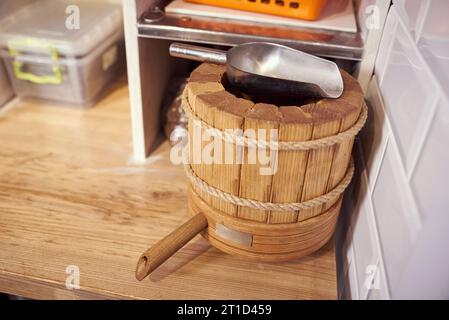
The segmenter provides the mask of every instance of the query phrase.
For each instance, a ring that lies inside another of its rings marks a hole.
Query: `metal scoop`
[[[170,44],[170,56],[185,58],[198,61],[226,64],[226,74],[230,84],[247,94],[256,94],[285,96],[339,98],[343,91],[343,82],[339,69],[335,63],[282,45],[262,42],[254,42],[236,46],[227,51],[213,49],[178,43]]]

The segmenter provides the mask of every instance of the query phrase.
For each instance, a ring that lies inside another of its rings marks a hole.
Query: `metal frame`
[[[320,30],[307,28],[275,27],[260,24],[220,19],[212,19],[171,14],[165,14],[159,7],[155,5],[142,15],[138,21],[137,25],[139,37],[152,38],[228,46],[232,46],[248,42],[261,41],[278,43],[313,54],[325,57],[359,61],[363,58],[364,44],[359,33]]]

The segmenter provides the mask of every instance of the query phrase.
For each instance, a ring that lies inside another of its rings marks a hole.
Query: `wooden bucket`
[[[341,71],[344,83],[344,94],[338,99],[307,100],[299,106],[286,106],[263,103],[253,103],[251,99],[239,97],[227,90],[224,76],[225,66],[204,63],[192,72],[183,97],[183,106],[189,116],[189,132],[188,163],[184,165],[190,182],[188,208],[191,219],[141,256],[136,271],[136,277],[141,280],[197,234],[201,233],[212,245],[227,253],[263,261],[283,261],[302,257],[319,249],[332,237],[340,210],[343,192],[350,182],[354,169],[351,154],[355,137],[366,121],[367,113],[362,91],[357,81],[345,72]]]

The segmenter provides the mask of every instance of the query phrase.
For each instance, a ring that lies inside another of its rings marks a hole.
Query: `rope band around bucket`
[[[183,91],[182,98],[182,106],[189,119],[194,121],[200,124],[201,128],[207,130],[209,134],[226,142],[246,147],[255,147],[265,149],[299,151],[305,151],[328,147],[341,143],[350,139],[357,135],[363,127],[368,117],[368,109],[364,102],[361,113],[356,123],[349,129],[332,136],[325,137],[320,139],[305,141],[273,141],[267,142],[267,141],[251,139],[242,135],[238,135],[218,129],[205,122],[195,114],[188,100],[187,88]]]
[[[336,187],[329,192],[313,199],[304,202],[294,203],[280,203],[264,202],[256,200],[242,198],[230,193],[225,192],[210,185],[196,175],[189,164],[185,164],[184,167],[185,172],[192,185],[197,187],[201,190],[212,196],[235,205],[257,209],[279,211],[297,211],[316,208],[328,203],[331,200],[338,198],[345,190],[350,183],[354,172],[354,164],[352,159],[343,179],[341,181]]]

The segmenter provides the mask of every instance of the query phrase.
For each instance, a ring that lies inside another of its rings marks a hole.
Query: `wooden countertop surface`
[[[92,109],[86,110],[27,99],[18,101],[9,108],[0,111],[0,292],[35,298],[101,298],[194,299],[335,299],[337,295],[336,282],[335,252],[333,241],[311,256],[297,261],[276,264],[249,262],[223,253],[212,247],[200,235],[182,249],[145,280],[139,283],[134,276],[136,261],[142,252],[187,219],[186,202],[187,183],[181,167],[172,165],[169,159],[169,145],[165,141],[143,164],[133,162],[130,156],[132,152],[128,92],[125,80],[121,79],[109,94]],[[66,290],[67,266],[76,266],[80,272],[80,289]]]

